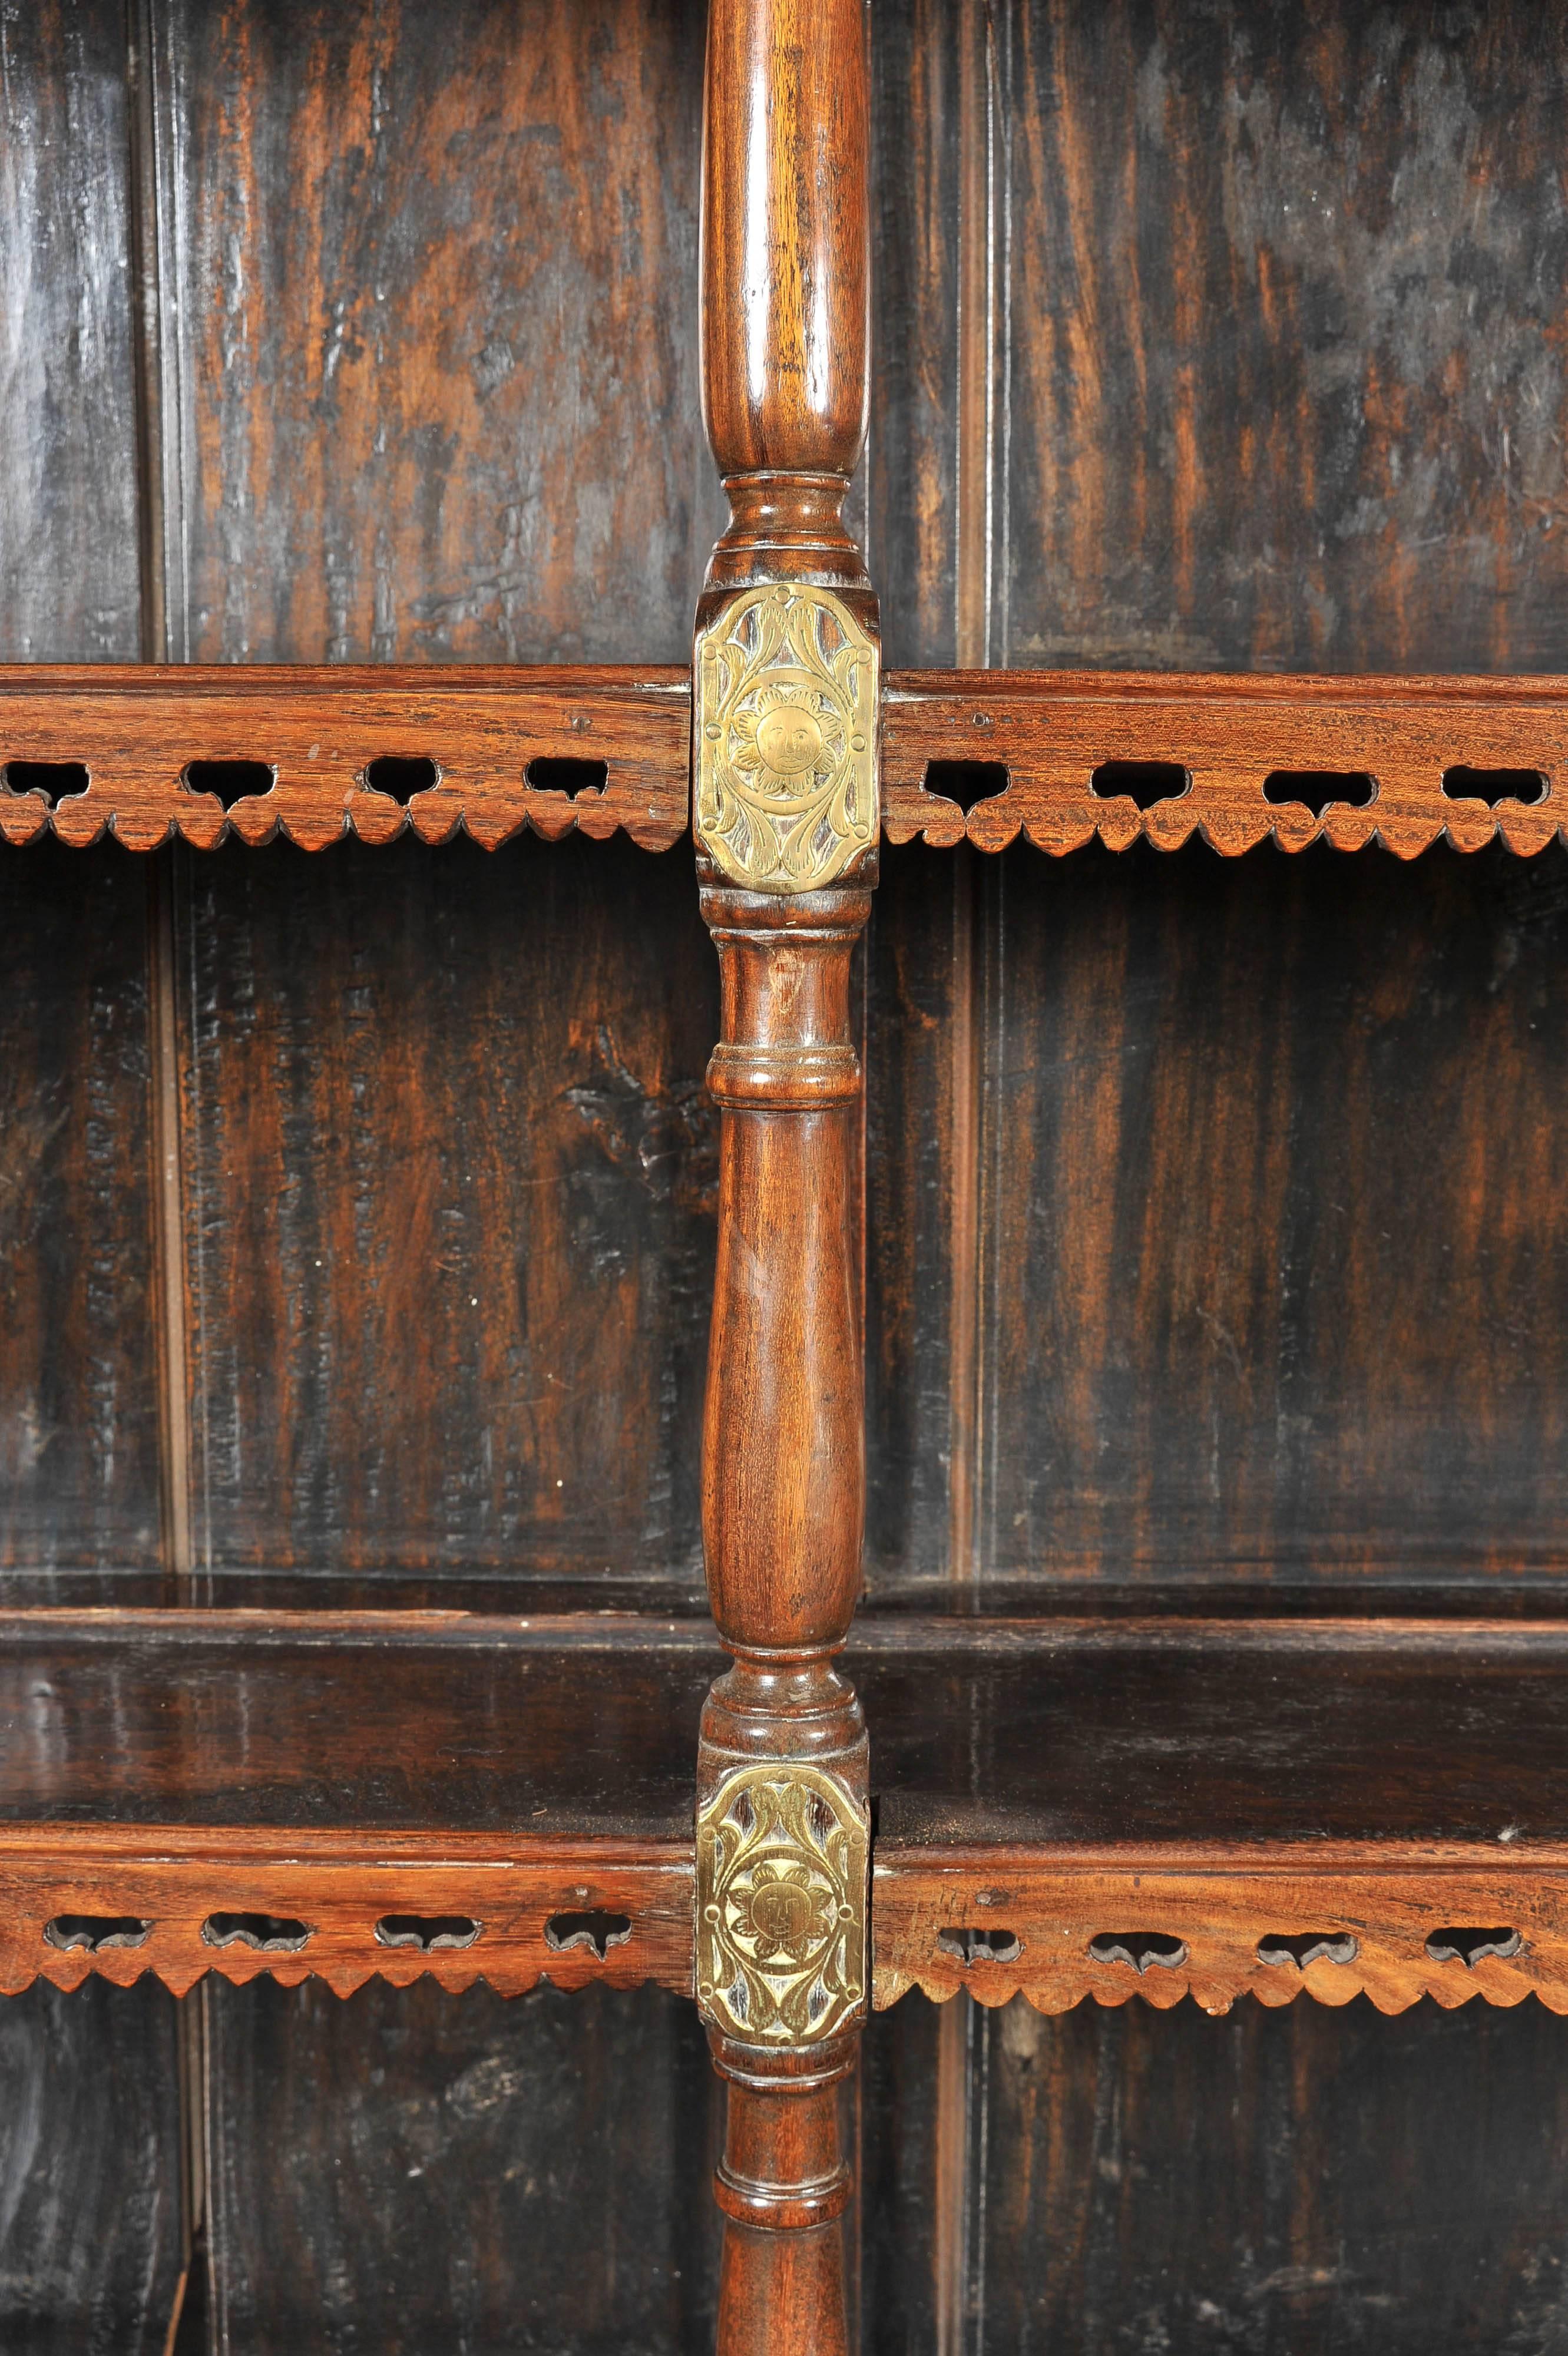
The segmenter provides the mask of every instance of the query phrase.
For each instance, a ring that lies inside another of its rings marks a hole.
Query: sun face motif
[[[734,766],[773,798],[789,798],[814,791],[828,781],[839,756],[841,731],[837,715],[828,699],[809,685],[793,682],[787,686],[767,685],[754,691],[735,710],[732,720],[730,755]]]
[[[730,1890],[733,1929],[750,1944],[757,1962],[766,1964],[780,1957],[796,1965],[803,1963],[832,1934],[837,1917],[832,1886],[804,1864],[765,1858]]]

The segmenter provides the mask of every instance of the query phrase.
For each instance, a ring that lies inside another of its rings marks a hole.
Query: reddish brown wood
[[[600,840],[621,829],[647,850],[666,850],[686,830],[689,722],[689,674],[670,667],[539,668],[26,667],[0,670],[0,839],[22,844],[48,832],[78,846],[111,833],[128,849],[147,851],[175,836],[209,850],[231,833],[251,845],[282,835],[312,851],[352,834],[383,843],[411,829],[424,842],[443,842],[460,830],[492,849],[527,827],[553,841],[575,829]],[[273,767],[272,787],[233,801],[189,787],[185,771],[191,762],[257,762]],[[16,790],[5,773],[12,762],[82,765],[89,785],[53,800],[43,790]],[[366,783],[366,770],[381,757],[433,762],[438,781],[402,800]],[[605,764],[605,782],[573,793],[529,778],[532,764],[564,760]]]
[[[704,1708],[698,1766],[699,1812],[732,1771],[767,1759],[825,1768],[854,1807],[865,1805],[868,1756],[859,1702],[832,1664],[848,1631],[860,1580],[865,1496],[860,1067],[850,1024],[849,972],[875,874],[875,846],[849,871],[851,887],[767,895],[725,887],[698,846],[703,904],[722,962],[724,1019],[708,1083],[721,1111],[719,1238],[703,1449],[703,1548],[715,1621],[736,1661]],[[701,632],[737,587],[800,581],[835,590],[868,635],[878,635],[876,600],[841,509],[866,432],[868,324],[868,95],[865,16],[860,0],[714,0],[710,16],[705,98],[702,283],[704,419],[733,518],[711,561],[696,621]],[[837,2083],[854,2068],[865,1999],[857,1994],[849,2029],[793,2048],[736,2042],[710,2014],[716,2065],[729,2083],[727,2154],[716,2183],[725,2223],[718,2334],[720,2356],[844,2351],[848,2337],[839,2216],[851,2190],[838,2126]]]
[[[715,2180],[716,2199],[725,2220],[717,2340],[723,2356],[848,2356],[841,2220],[853,2196],[853,2177],[843,2150],[838,2111],[839,2084],[854,2068],[858,2038],[851,2034],[789,2056],[772,2055],[766,2074],[758,2072],[754,2050],[714,2036],[714,2064],[728,2084],[725,2149]]]
[[[71,1989],[92,1975],[126,1987],[148,1972],[180,1995],[209,1972],[240,1983],[265,1975],[290,1986],[318,1977],[344,1997],[375,1977],[403,1987],[426,1976],[455,1990],[483,1982],[508,1996],[544,1984],[571,1990],[599,1981],[626,1988],[651,1981],[685,1995],[692,1980],[692,1861],[686,1840],[562,1840],[469,1834],[262,1828],[245,1826],[109,1827],[61,1822],[0,1833],[0,1993],[14,1994],[40,1978]],[[249,1916],[302,1924],[309,1933],[299,1946],[258,1944],[256,1931],[218,1945],[203,1928],[213,1917]],[[72,1926],[140,1921],[148,1927],[133,1944],[59,1944]],[[376,1926],[401,1916],[425,1927],[393,1936],[442,1940],[440,1944],[390,1944]]]
[[[865,566],[839,513],[864,443],[867,417],[869,314],[868,93],[865,17],[861,0],[714,0],[709,15],[702,218],[702,350],[704,423],[735,519],[709,567],[708,588],[750,579],[800,577],[865,585]]]
[[[1295,1852],[1190,1843],[1175,1849],[1127,1847],[1091,1857],[1071,1847],[1004,1843],[993,1848],[880,1852],[875,1879],[875,2004],[885,2008],[914,1986],[940,2002],[962,1989],[985,2005],[1002,2005],[1021,1992],[1039,2012],[1061,2013],[1090,1997],[1103,2007],[1137,1997],[1165,2009],[1190,1995],[1209,2014],[1225,2013],[1242,1994],[1276,2008],[1304,1993],[1334,2006],[1364,1993],[1382,2013],[1400,2013],[1426,1995],[1449,2009],[1474,2000],[1509,2008],[1533,1993],[1552,2011],[1568,2014],[1568,1944],[1560,1897],[1568,1846],[1522,1838],[1504,1844],[1326,1843]],[[1466,1928],[1505,1935],[1479,1941],[1472,1961],[1439,1934]],[[1164,1942],[1164,1952],[1138,1947],[1144,1933]]]
[[[925,671],[889,674],[885,683],[884,825],[888,840],[1001,850],[1022,831],[1038,848],[1061,855],[1097,838],[1117,851],[1142,838],[1171,851],[1196,833],[1230,857],[1269,840],[1292,851],[1321,839],[1347,851],[1377,841],[1407,860],[1442,838],[1468,851],[1500,837],[1511,851],[1533,855],[1568,827],[1568,680],[1369,678]],[[1172,764],[1187,772],[1187,788],[1143,810],[1127,793],[1094,791],[1092,775],[1105,763]],[[926,787],[930,763],[993,763],[1006,770],[1005,788],[977,800],[966,814],[955,800]],[[1540,800],[1444,791],[1443,775],[1451,768],[1537,773]],[[1264,792],[1272,774],[1326,773],[1326,807],[1317,813],[1284,784]],[[1374,788],[1360,807],[1347,798],[1344,778],[1366,776]]]

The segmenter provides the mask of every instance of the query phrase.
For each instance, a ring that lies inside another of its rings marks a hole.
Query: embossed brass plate
[[[703,2016],[745,2042],[775,2046],[810,2043],[829,2037],[865,2004],[866,1899],[869,1840],[867,1812],[834,1777],[808,1765],[769,1762],[739,1770],[727,1777],[698,1817],[696,1838],[696,1950],[699,2007]]]
[[[694,769],[696,832],[700,844],[727,879],[753,890],[788,894],[827,885],[876,841],[878,832],[877,736],[880,650],[845,605],[831,593],[801,585],[777,584],[740,593],[698,637],[695,652]]]

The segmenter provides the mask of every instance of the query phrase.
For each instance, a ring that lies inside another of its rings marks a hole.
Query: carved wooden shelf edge
[[[693,1986],[693,1867],[690,1843],[556,1840],[510,1853],[494,1836],[365,1835],[163,1827],[88,1827],[63,1822],[0,1834],[0,1995],[16,1995],[41,1978],[70,1991],[93,1975],[125,1987],[149,1972],[179,1996],[209,1972],[240,1984],[264,1975],[292,1987],[317,1977],[345,1997],[374,1977],[401,1987],[427,1976],[454,1992],[482,1982],[507,1997],[543,1985],[572,1991],[596,1981],[625,1989],[650,1982],[687,1996]]]
[[[687,831],[691,679],[685,668],[71,667],[0,669],[0,839],[21,845],[49,833],[75,847],[112,835],[129,850],[148,851],[175,837],[209,850],[231,835],[254,847],[279,836],[314,851],[349,836],[382,844],[407,831],[432,844],[463,832],[492,850],[526,828],[552,841],[575,830],[598,840],[622,830],[643,849],[668,850]],[[190,764],[258,764],[272,779],[230,801],[186,778]],[[82,791],[19,790],[10,765],[78,766],[88,773]],[[381,761],[430,764],[435,781],[400,797],[366,782],[366,772]],[[571,791],[530,773],[563,762],[588,766],[588,780]]]
[[[1000,2006],[1020,1993],[1041,2013],[1059,2014],[1089,1997],[1108,2008],[1139,1997],[1163,2010],[1189,1996],[1211,2014],[1222,2014],[1243,1994],[1277,2008],[1304,1994],[1335,2007],[1364,1993],[1381,2013],[1398,2014],[1426,1996],[1449,2009],[1477,1999],[1506,2008],[1532,1994],[1555,2013],[1568,2013],[1568,1845],[1517,1842],[1501,1848],[1315,1844],[1308,1854],[1219,1858],[1195,1847],[1174,1857],[1168,1847],[1078,1858],[1041,1848],[923,1850],[873,1860],[874,2006],[886,2010],[913,1987],[941,2003],[964,1988],[984,2006]]]
[[[1512,852],[1533,856],[1568,828],[1568,681],[1559,678],[1411,678],[922,671],[887,676],[883,730],[884,830],[889,841],[1000,851],[1019,835],[1056,856],[1096,840],[1117,851],[1142,839],[1174,851],[1196,833],[1223,856],[1238,856],[1269,840],[1293,852],[1321,840],[1347,851],[1377,842],[1407,860],[1442,841],[1471,852],[1499,837]],[[998,787],[968,808],[925,787],[929,764],[992,765]],[[1163,799],[1092,787],[1096,771],[1117,764],[1168,766],[1186,775]],[[1507,772],[1532,772],[1538,798],[1510,791]],[[1299,797],[1305,777],[1319,780],[1320,810]],[[1444,790],[1444,776],[1456,768],[1480,774]]]
[[[492,850],[526,829],[551,841],[575,830],[599,841],[621,830],[645,850],[666,851],[689,832],[691,676],[686,668],[19,667],[0,669],[0,839],[18,846],[48,835],[78,847],[112,835],[129,850],[147,851],[176,836],[206,850],[231,836],[254,847],[280,835],[310,851],[350,836],[381,844],[408,832],[431,844],[462,832]],[[1099,841],[1117,851],[1143,839],[1172,851],[1196,834],[1224,856],[1238,856],[1267,841],[1294,852],[1321,840],[1348,851],[1378,843],[1408,860],[1442,840],[1470,852],[1496,840],[1526,857],[1568,833],[1568,682],[1555,678],[1447,679],[929,671],[888,674],[882,708],[883,831],[890,841],[1000,851],[1019,836],[1055,856]],[[1186,787],[1144,807],[1130,793],[1095,790],[1096,770],[1122,763],[1182,770]],[[274,772],[267,788],[225,800],[186,781],[190,763],[257,763]],[[1006,781],[966,809],[926,783],[931,764],[989,764]],[[10,764],[78,765],[89,774],[85,789],[58,794],[6,782]],[[381,759],[433,763],[437,780],[401,798],[365,781]],[[1452,770],[1538,777],[1540,797],[1444,789]],[[604,764],[604,779],[573,790],[529,777],[532,767],[563,762]],[[1321,810],[1272,780],[1306,776],[1325,780]]]

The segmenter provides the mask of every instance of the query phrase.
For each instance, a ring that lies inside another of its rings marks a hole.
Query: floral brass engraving
[[[827,2038],[863,2007],[865,1987],[866,1890],[869,1847],[867,1812],[835,1778],[811,1766],[768,1762],[729,1774],[698,1816],[696,1838],[696,1933],[698,1998],[703,2013],[739,2040],[767,2046],[804,2044]]]
[[[729,880],[754,890],[784,894],[827,885],[876,842],[878,830],[877,740],[880,648],[841,600],[826,591],[795,584],[779,584],[739,594],[697,637],[694,730],[695,829],[702,848]]]

